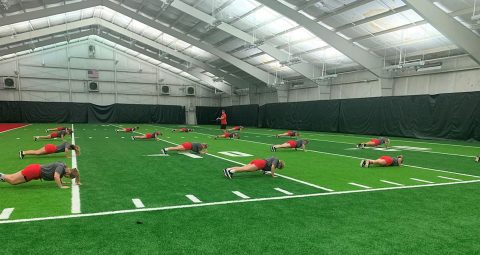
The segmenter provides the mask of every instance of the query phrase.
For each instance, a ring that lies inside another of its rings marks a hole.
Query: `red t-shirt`
[[[226,125],[227,123],[227,117],[226,113],[223,113],[221,116],[221,123],[222,125]]]

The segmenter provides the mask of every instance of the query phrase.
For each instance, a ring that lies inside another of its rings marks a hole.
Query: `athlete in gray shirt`
[[[278,150],[276,149],[283,148],[291,148],[296,150],[300,148],[304,151],[306,151],[305,148],[305,146],[310,142],[307,140],[303,139],[299,139],[297,140],[290,140],[282,144],[276,145],[272,145],[270,148],[272,152],[274,152]]]
[[[381,146],[379,145],[384,145],[387,149],[390,144],[390,139],[389,139],[385,137],[380,137],[378,138],[374,138],[367,142],[357,144],[357,148],[374,147]]]
[[[69,153],[67,153],[71,150],[75,151],[77,156],[80,155],[80,147],[69,143],[65,142],[59,145],[49,144],[48,144],[36,150],[23,150],[19,152],[19,155],[22,160],[25,156],[26,155],[42,155],[56,153],[65,152],[65,154],[67,158],[69,157]]]
[[[59,188],[70,188],[67,186],[63,185],[62,178],[64,176],[69,178],[74,179],[77,185],[81,185],[79,171],[75,168],[71,168],[67,167],[65,163],[59,162],[54,163],[42,165],[38,164],[33,164],[29,165],[22,170],[16,173],[12,174],[4,174],[0,173],[0,181],[9,183],[13,185],[17,185],[33,180],[42,179],[48,181],[55,181],[55,182]]]
[[[265,175],[265,172],[270,172],[273,178],[274,176],[275,178],[275,169],[283,169],[285,165],[284,162],[274,157],[268,157],[270,158],[262,159],[258,159],[252,160],[249,164],[239,167],[235,167],[225,168],[224,171],[224,176],[232,180],[234,173],[243,172],[251,172],[259,170],[262,170]]]
[[[190,150],[196,153],[202,154],[206,154],[207,152],[208,145],[205,143],[197,143],[185,142],[180,145],[172,147],[164,148],[160,151],[164,154],[167,154],[169,150],[170,151],[188,151]]]

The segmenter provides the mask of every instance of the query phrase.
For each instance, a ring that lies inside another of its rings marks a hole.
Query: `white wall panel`
[[[14,76],[17,69],[17,59],[20,69],[20,88],[21,100],[28,101],[61,102],[87,102],[102,105],[117,103],[134,104],[158,104],[190,106],[220,106],[220,99],[213,91],[168,71],[93,41],[87,41],[69,46],[68,51],[65,46],[20,57],[16,59],[0,62],[0,76]],[[98,80],[100,92],[88,92],[87,81],[91,79],[87,76],[88,69],[97,69],[99,76]],[[19,100],[19,90],[6,90],[0,85],[0,100],[14,101]],[[156,85],[170,85],[170,95],[160,95]],[[187,86],[194,86],[196,90],[196,96],[185,96],[185,90]],[[88,45],[95,45],[95,58],[89,58]],[[70,63],[70,73],[68,68]]]

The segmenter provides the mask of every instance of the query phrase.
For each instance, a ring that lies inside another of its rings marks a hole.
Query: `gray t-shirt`
[[[71,145],[70,143],[66,142],[65,142],[55,147],[57,148],[55,153],[64,152],[66,148],[70,147]]]
[[[278,168],[279,162],[279,160],[277,158],[273,157],[271,157],[264,159],[266,160],[266,164],[264,168],[262,169],[266,171],[271,171],[272,164],[273,166],[274,164],[275,168]]]
[[[380,144],[385,144],[388,140],[388,138],[384,137],[380,137],[379,140],[380,140]]]
[[[392,166],[399,166],[398,158],[397,157],[393,157],[392,156],[393,160]]]
[[[304,140],[303,139],[300,139],[295,141],[296,143],[296,148],[301,148],[304,142]]]
[[[66,165],[64,163],[60,162],[56,162],[54,163],[43,165],[41,165],[41,177],[43,180],[47,180],[50,181],[54,180],[54,176],[55,172],[60,174],[60,177],[63,177],[65,174],[66,169]]]
[[[66,130],[62,130],[62,131],[57,132],[57,136],[60,137],[65,136],[67,134]]]
[[[192,149],[190,149],[194,152],[199,153],[203,148],[203,146],[199,143],[192,143]]]

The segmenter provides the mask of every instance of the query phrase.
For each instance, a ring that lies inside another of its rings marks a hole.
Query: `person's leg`
[[[132,136],[132,139],[146,139],[146,136],[144,135],[140,136]]]
[[[384,160],[382,159],[379,159],[375,160],[368,160],[370,166],[371,165],[373,164],[374,165],[386,166],[387,164],[388,163]]]
[[[282,143],[284,144],[277,145],[273,145],[273,147],[277,149],[280,148],[291,148],[291,145],[288,143]]]
[[[8,183],[13,185],[17,185],[23,183],[27,182],[26,181],[24,177],[21,173],[21,171],[18,172],[13,174],[1,174],[0,180],[2,180]]]
[[[43,146],[42,148],[35,150],[30,150],[22,151],[22,154],[25,155],[41,155],[46,154],[46,152]]]
[[[179,146],[172,147],[164,148],[165,151],[183,151],[187,150],[181,145],[177,145]]]
[[[249,172],[256,171],[259,169],[253,164],[248,164],[243,166],[237,167],[233,167],[227,168],[231,173],[242,172]]]
[[[46,135],[48,136],[34,136],[35,141],[39,139],[51,139],[51,135]]]

